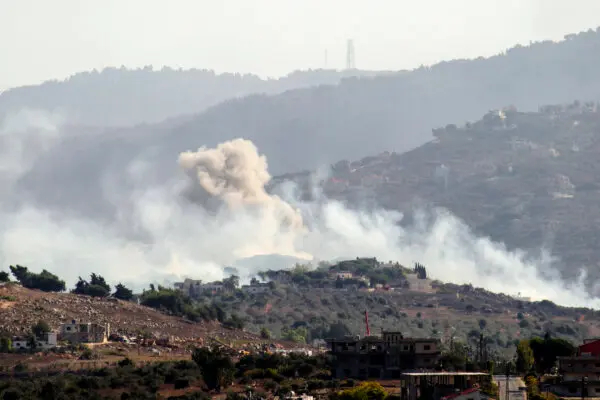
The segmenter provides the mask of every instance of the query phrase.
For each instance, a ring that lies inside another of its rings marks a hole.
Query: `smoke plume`
[[[314,187],[312,201],[301,200],[295,191],[280,187],[277,196],[266,189],[271,180],[266,159],[250,141],[242,139],[226,141],[213,148],[202,148],[173,155],[173,173],[153,169],[152,151],[143,148],[130,155],[127,169],[118,169],[111,161],[111,154],[106,154],[104,162],[86,172],[69,143],[62,141],[61,126],[51,118],[36,118],[46,123],[15,127],[15,122],[2,124],[0,139],[11,145],[0,147],[3,168],[0,213],[0,268],[5,269],[11,264],[25,265],[36,271],[46,268],[58,274],[72,285],[78,277],[100,272],[110,283],[124,282],[140,289],[151,282],[165,283],[188,277],[206,280],[223,278],[223,266],[236,265],[248,257],[275,254],[311,261],[361,257],[376,257],[382,261],[395,260],[409,267],[417,261],[425,265],[431,278],[458,283],[468,283],[495,291],[549,299],[560,304],[597,306],[600,302],[590,297],[579,282],[568,284],[561,281],[553,266],[558,262],[546,251],[534,256],[524,251],[508,251],[504,246],[473,234],[467,226],[445,210],[419,210],[410,226],[401,226],[402,214],[379,209],[359,211],[329,199]],[[50,150],[62,156],[75,183],[99,191],[99,195],[82,189],[74,192],[77,196],[58,197],[73,186],[57,179],[56,164],[45,157]],[[98,139],[81,135],[73,139],[76,145]],[[99,205],[93,208],[102,212],[93,213],[80,206],[82,202]],[[257,271],[247,267],[239,272],[247,279]],[[171,176],[157,183],[154,177],[161,173]],[[45,145],[27,148],[28,141]],[[45,179],[31,180],[31,176],[50,177]]]

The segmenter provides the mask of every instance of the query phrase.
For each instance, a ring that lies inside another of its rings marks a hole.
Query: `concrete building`
[[[271,290],[269,284],[267,283],[252,283],[254,284],[246,285],[241,286],[241,290],[247,293],[253,294],[264,293],[268,292]]]
[[[53,348],[57,346],[57,333],[53,332],[46,332],[42,338],[36,338],[36,349],[44,350]],[[27,338],[21,337],[15,337],[12,341],[12,348],[16,350],[23,349],[30,349],[30,342]]]
[[[489,374],[481,372],[449,372],[442,371],[438,372],[406,372],[401,375],[401,400],[416,400],[420,398],[427,398],[433,400],[479,400],[483,399],[479,389],[484,382],[488,382],[491,378]]]
[[[596,397],[600,397],[600,339],[586,339],[583,344],[578,347],[576,355],[565,357],[558,357],[559,371],[561,378],[561,385],[555,385],[552,389],[553,392],[571,396],[581,396],[582,388],[585,396]]]
[[[338,379],[350,378],[367,379],[398,379],[403,371],[418,369],[433,369],[438,366],[441,353],[439,348],[440,340],[432,338],[406,338],[399,332],[383,332],[382,336],[354,337],[349,337],[341,340],[331,339],[327,341],[330,346],[330,353],[333,357],[331,376]]]
[[[110,335],[110,324],[103,325],[95,323],[72,320],[68,323],[61,324],[59,338],[62,341],[67,341],[72,344],[89,343],[105,343]]]
[[[336,271],[330,273],[330,279],[338,279],[342,280],[347,279],[353,279],[353,277],[354,277],[352,272],[342,271]]]
[[[216,294],[221,293],[225,291],[224,285],[220,282],[203,283],[202,280],[195,280],[187,278],[182,282],[173,283],[174,288],[180,291],[193,298],[203,294]]]

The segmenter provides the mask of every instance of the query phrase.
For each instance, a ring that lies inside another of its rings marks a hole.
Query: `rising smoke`
[[[420,210],[410,227],[401,227],[401,213],[382,210],[356,211],[326,197],[316,189],[313,194],[316,200],[302,201],[288,189],[280,197],[269,193],[265,188],[270,181],[267,161],[250,141],[242,139],[227,141],[214,148],[203,148],[178,154],[179,173],[161,184],[151,184],[147,177],[153,174],[152,163],[140,155],[132,155],[128,169],[114,173],[107,165],[98,184],[103,188],[103,202],[109,203],[118,211],[105,218],[89,215],[70,214],[29,202],[14,188],[24,175],[36,168],[52,169],[52,165],[35,163],[51,146],[61,146],[59,127],[54,119],[31,114],[44,123],[24,125],[9,119],[0,130],[0,140],[11,145],[0,147],[1,166],[3,187],[0,211],[0,261],[2,268],[18,263],[36,270],[47,268],[65,278],[71,286],[78,277],[94,272],[100,273],[113,283],[120,281],[139,288],[151,282],[169,282],[186,276],[207,280],[223,278],[222,267],[248,257],[273,254],[289,255],[309,261],[374,256],[381,260],[396,260],[408,266],[417,261],[424,264],[433,278],[456,283],[469,283],[495,291],[549,299],[560,304],[598,306],[599,302],[588,297],[582,285],[563,283],[551,265],[557,261],[544,252],[534,258],[523,252],[509,252],[502,245],[474,235],[466,225],[444,210]],[[45,144],[34,148],[26,147],[26,140]],[[247,269],[239,272],[247,278],[257,271]],[[60,186],[59,180],[48,183]]]

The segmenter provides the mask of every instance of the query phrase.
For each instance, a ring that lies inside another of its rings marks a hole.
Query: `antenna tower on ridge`
[[[348,39],[347,44],[346,65],[346,69],[356,69],[355,60],[355,55],[354,44],[352,39]]]

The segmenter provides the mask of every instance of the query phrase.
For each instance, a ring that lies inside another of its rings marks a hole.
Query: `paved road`
[[[526,400],[527,396],[525,391],[520,391],[518,387],[525,387],[525,383],[523,381],[520,377],[509,377],[508,383],[509,393],[509,398],[506,397],[506,376],[496,375],[498,376],[494,376],[494,381],[498,384],[499,388],[499,400]]]

